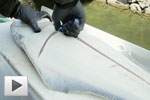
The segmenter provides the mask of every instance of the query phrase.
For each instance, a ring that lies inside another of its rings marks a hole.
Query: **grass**
[[[126,40],[133,43],[150,50],[150,17],[143,16],[140,14],[136,14],[128,10],[119,9],[105,4],[99,3],[93,1],[88,4],[85,4],[84,7],[87,17],[87,24],[89,24],[102,30],[112,34],[116,36]]]

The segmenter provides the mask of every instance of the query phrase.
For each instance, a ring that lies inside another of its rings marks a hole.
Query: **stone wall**
[[[135,12],[139,12],[146,13],[150,14],[150,0],[94,0],[97,1],[104,2],[108,4],[115,5],[120,5],[130,9]]]

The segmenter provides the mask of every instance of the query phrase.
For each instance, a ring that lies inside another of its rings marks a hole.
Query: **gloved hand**
[[[54,10],[52,16],[52,18],[54,22],[55,29],[58,31],[58,30],[61,25],[60,21],[62,21],[63,24],[67,23],[67,26],[65,30],[64,34],[68,36],[77,37],[80,32],[81,30],[82,32],[85,22],[86,18],[84,10],[82,5],[80,1],[77,0],[77,3],[75,5],[71,6],[67,7],[69,6],[64,7],[66,6],[60,6],[56,4],[55,5]],[[78,18],[80,20],[79,24],[73,23],[68,23],[68,21],[72,18]]]
[[[23,5],[19,4],[17,8],[13,17],[14,17],[21,20],[25,23],[31,26],[35,33],[36,32],[40,32],[41,30],[38,25],[37,22],[39,19],[43,18],[47,18],[51,21],[52,21],[51,18],[51,17],[47,12],[43,11],[34,11],[34,10]]]
[[[64,34],[67,36],[69,36],[77,38],[80,32],[80,27],[79,23],[78,23],[74,21],[75,22],[69,21],[66,23],[66,28],[64,30]]]

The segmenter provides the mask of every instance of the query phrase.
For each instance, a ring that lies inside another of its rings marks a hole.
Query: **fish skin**
[[[49,77],[48,79],[45,79],[47,86],[51,86],[52,89],[58,91],[66,93],[73,92],[83,92],[89,94],[90,94],[101,97],[102,98],[110,100],[124,100],[126,99],[119,96],[105,90],[97,87],[95,87],[91,85],[80,80],[69,77],[66,75],[64,75],[52,69],[50,72],[53,73],[53,77]],[[44,76],[43,78],[45,78]]]
[[[46,73],[50,76],[44,76],[44,74],[41,74],[43,73],[39,71],[41,70],[37,68],[40,67],[41,67],[40,64],[34,62],[34,58],[33,60],[29,53],[26,46],[23,42],[18,42],[18,46],[19,45],[23,48],[30,59],[30,60],[33,64],[38,72],[39,72],[41,77],[42,77],[43,82],[47,85],[47,87],[54,89],[52,90],[60,91],[65,93],[74,92],[82,92],[95,95],[105,99],[114,100],[125,100],[125,98],[123,97],[121,97],[106,90],[101,88],[95,87],[91,84],[89,84],[80,80],[68,77],[70,75],[66,75],[62,74],[61,73],[56,71],[51,68],[50,68],[48,73]],[[21,41],[22,41],[23,38],[20,38],[20,40],[19,39],[19,37],[17,41]],[[13,34],[18,35],[19,34],[15,34],[15,32],[13,33],[12,32],[12,36]],[[50,75],[48,74],[49,72],[50,74]]]
[[[49,69],[52,70],[49,72],[53,73],[52,77],[48,77],[48,78],[47,80],[45,76],[44,78],[44,74],[42,74],[42,73],[36,66],[36,70],[41,74],[40,76],[42,77],[43,81],[45,81],[47,82],[43,82],[49,87],[49,85],[52,89],[58,91],[66,93],[73,92],[84,92],[86,93],[95,95],[101,97],[105,99],[114,100],[126,100],[124,99],[123,98],[116,95],[100,88],[95,87],[80,80],[71,78],[66,75],[61,74],[53,69]],[[21,25],[19,24],[12,24],[12,28],[11,29],[12,35],[14,39],[19,46],[25,50],[28,49],[25,46],[25,45],[22,41],[23,38],[25,37],[18,33],[17,33],[13,27],[13,26],[17,25]],[[37,66],[39,65],[37,64],[36,64]],[[34,63],[36,62],[31,62]],[[31,58],[30,56],[29,58]],[[33,61],[32,59],[31,61]]]

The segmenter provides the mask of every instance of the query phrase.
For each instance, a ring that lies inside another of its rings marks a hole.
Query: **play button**
[[[25,76],[5,76],[5,91],[4,89],[5,96],[28,96],[28,88],[27,77]]]
[[[23,85],[18,82],[14,80],[12,80],[12,92],[16,90],[17,89]]]

